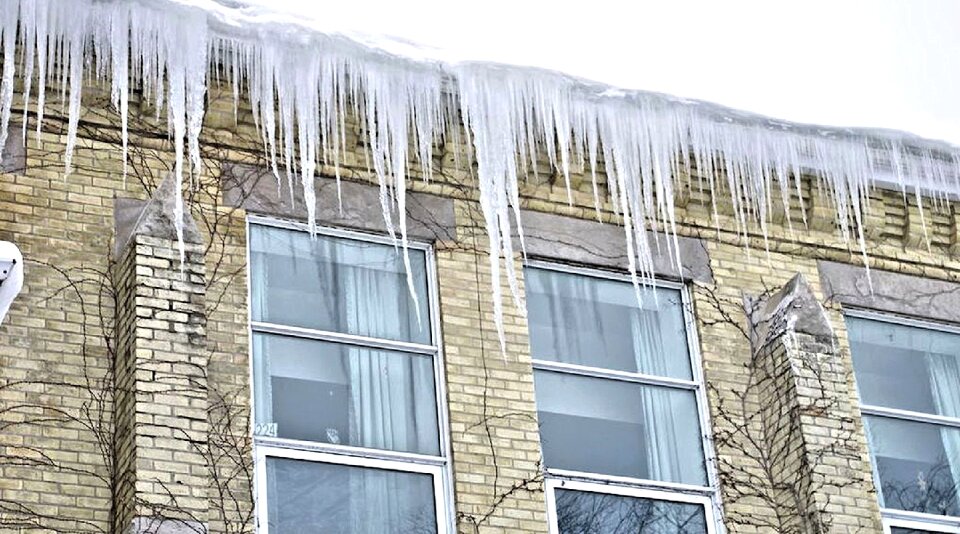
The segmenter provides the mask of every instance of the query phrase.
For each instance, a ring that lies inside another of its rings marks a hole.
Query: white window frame
[[[891,527],[910,528],[933,532],[956,533],[960,534],[960,516],[948,516],[880,507],[884,532],[890,534]],[[960,335],[960,327],[861,308],[843,307],[843,316],[943,332]],[[861,415],[960,428],[960,418],[956,418],[906,410],[865,404],[860,400]],[[876,476],[876,469],[873,458],[873,452],[869,443],[867,443],[874,475]],[[878,496],[881,494],[881,480],[874,480]]]
[[[688,504],[697,504],[703,506],[705,521],[710,532],[711,526],[716,524],[713,501],[710,496],[672,492],[668,492],[640,487],[628,486],[606,483],[582,481],[557,478],[548,478],[544,484],[547,502],[550,534],[559,534],[558,520],[556,506],[556,489],[562,489],[629,497],[650,499],[660,501]]]
[[[432,356],[433,364],[440,454],[437,456],[256,435],[254,431],[256,418],[252,401],[250,433],[253,437],[255,514],[257,521],[256,532],[268,534],[266,467],[267,458],[296,459],[329,464],[428,474],[433,477],[434,494],[438,534],[449,534],[457,531],[454,521],[453,481],[450,464],[449,424],[441,336],[435,254],[430,244],[412,240],[407,244],[410,249],[422,251],[425,256],[427,294],[417,296],[427,300],[432,344],[422,344],[254,321],[252,311],[252,267],[248,237],[247,244],[247,261],[249,372],[251,400],[255,394],[254,354],[254,333],[268,333],[415,354]],[[393,246],[398,244],[388,236],[327,227],[317,227],[316,233],[323,236]],[[245,235],[250,236],[252,226],[279,228],[309,233],[307,224],[257,215],[247,215]]]
[[[883,532],[886,534],[892,534],[892,528],[901,528],[921,530],[926,532],[945,533],[960,533],[960,526],[952,525],[929,523],[931,522],[920,520],[912,520],[899,518],[888,518],[884,517]]]
[[[550,533],[558,534],[554,489],[558,487],[629,496],[653,498],[659,500],[686,503],[699,503],[704,505],[708,534],[722,534],[726,530],[719,519],[722,515],[714,448],[712,439],[705,384],[702,367],[696,321],[692,312],[692,302],[686,284],[663,280],[655,280],[655,287],[679,291],[692,377],[688,380],[535,359],[531,360],[534,370],[558,372],[570,375],[616,380],[627,383],[667,387],[684,391],[691,391],[695,394],[708,486],[703,486],[583,472],[544,467]],[[596,269],[577,267],[544,260],[528,260],[524,267],[621,282],[632,283],[629,275]]]

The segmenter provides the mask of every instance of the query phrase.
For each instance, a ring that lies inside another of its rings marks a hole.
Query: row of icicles
[[[22,80],[24,136],[32,109],[38,133],[43,119],[45,95],[52,85],[67,97],[68,113],[65,170],[69,174],[77,135],[83,86],[91,80],[110,85],[112,101],[120,116],[125,166],[131,82],[166,115],[175,156],[174,173],[179,187],[186,172],[202,173],[199,146],[208,84],[223,81],[233,86],[236,104],[247,97],[277,180],[301,183],[311,229],[315,223],[314,181],[319,160],[333,163],[339,181],[339,161],[346,149],[345,117],[353,113],[363,122],[371,165],[380,185],[383,216],[391,235],[399,239],[408,271],[406,208],[407,169],[416,162],[430,179],[434,141],[457,133],[461,119],[468,138],[464,140],[476,162],[480,203],[488,234],[496,324],[503,347],[501,269],[521,310],[514,261],[511,216],[516,219],[521,250],[519,183],[543,151],[570,188],[570,172],[579,170],[591,176],[596,211],[608,200],[622,221],[633,282],[652,281],[655,249],[647,230],[664,233],[668,255],[679,266],[674,207],[675,190],[695,166],[709,191],[728,190],[739,233],[746,237],[749,224],[756,223],[765,237],[775,195],[788,211],[792,194],[800,195],[800,174],[813,174],[832,199],[843,240],[858,247],[865,257],[864,218],[869,190],[881,180],[917,197],[926,194],[938,199],[960,192],[960,148],[901,134],[834,129],[786,123],[701,103],[641,92],[621,92],[551,72],[478,63],[449,65],[394,56],[340,37],[302,28],[255,22],[238,25],[184,1],[9,0],[0,3],[0,39],[4,51],[0,92],[0,147],[8,134],[16,79]],[[178,198],[174,208],[178,237],[182,240],[183,202]]]

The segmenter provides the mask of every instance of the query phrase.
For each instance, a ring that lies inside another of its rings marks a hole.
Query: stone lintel
[[[8,129],[8,136],[0,154],[0,172],[11,174],[24,174],[27,165],[26,150],[20,124],[10,123]]]
[[[960,323],[960,283],[939,280],[885,271],[871,270],[868,278],[866,269],[860,266],[826,261],[819,261],[818,266],[825,298],[846,306],[871,309],[884,312],[954,323]]]
[[[628,269],[629,259],[626,253],[626,236],[623,226],[541,212],[522,210],[521,219],[527,254],[531,257],[605,267],[621,270]],[[660,247],[654,246],[654,275],[679,280],[691,280],[713,285],[713,278],[706,247],[699,239],[678,236],[679,253],[682,269],[678,268],[674,259],[670,254],[666,235],[649,232],[650,239],[659,241]]]
[[[222,172],[224,203],[229,206],[242,208],[252,213],[306,222],[307,212],[299,180],[294,182],[292,194],[285,180],[278,189],[276,178],[269,169],[224,161]],[[316,208],[316,221],[318,225],[342,227],[371,232],[386,233],[387,227],[384,221],[380,201],[380,190],[376,185],[340,180],[340,195],[338,200],[337,182],[334,178],[319,176],[315,180]],[[456,237],[456,223],[453,200],[428,194],[408,191],[406,196],[408,236],[414,239],[431,242],[438,240],[453,241]],[[395,227],[398,228],[398,215],[394,207],[392,215]]]

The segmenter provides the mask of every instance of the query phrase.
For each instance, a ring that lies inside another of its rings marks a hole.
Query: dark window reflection
[[[960,476],[957,452],[960,448],[960,430],[951,427],[882,417],[868,416],[864,421],[880,485],[883,506],[887,508],[951,516],[960,515],[956,481]]]
[[[403,353],[256,332],[254,336],[255,406],[257,423],[261,429],[272,427],[272,433],[264,433],[275,437],[435,455],[440,455],[433,363],[431,356]]]
[[[432,476],[418,473],[409,473],[277,458],[270,458],[267,462],[268,521],[270,534],[435,534],[437,530]]]
[[[707,532],[704,507],[696,504],[669,502],[650,499],[562,489],[558,488],[555,493],[559,532],[565,534],[696,534]]]

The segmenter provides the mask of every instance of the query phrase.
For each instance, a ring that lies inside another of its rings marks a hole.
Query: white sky
[[[548,68],[626,88],[648,90],[709,101],[798,122],[898,129],[960,145],[960,0],[741,0],[711,1],[679,0],[633,1],[593,0],[565,1],[484,0],[468,2],[449,0],[351,0],[321,3],[315,0],[245,0],[284,11],[328,29],[398,37],[441,50],[444,57],[491,61]]]

